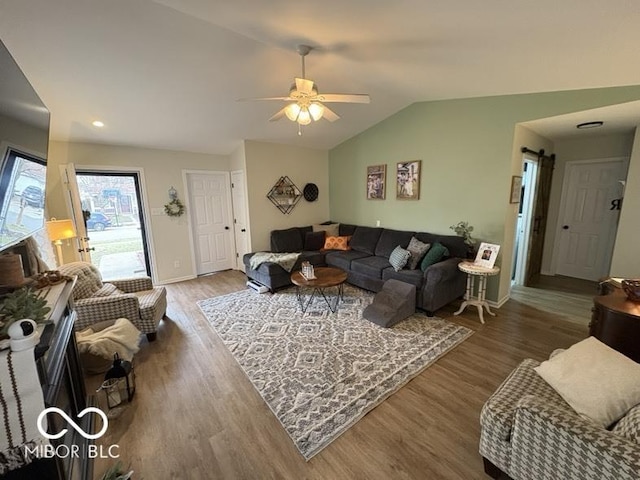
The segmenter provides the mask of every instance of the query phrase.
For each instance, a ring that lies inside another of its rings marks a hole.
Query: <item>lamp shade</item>
[[[293,122],[297,121],[298,117],[300,113],[300,106],[296,103],[291,103],[285,107],[285,114],[289,120],[293,121]]]
[[[324,107],[321,103],[314,102],[309,105],[308,109],[310,114],[314,121],[318,121],[319,120],[323,117],[324,111]]]
[[[77,236],[73,223],[70,219],[62,220],[57,220],[53,217],[51,220],[46,222],[46,226],[49,239],[53,242],[65,239],[73,238]]]

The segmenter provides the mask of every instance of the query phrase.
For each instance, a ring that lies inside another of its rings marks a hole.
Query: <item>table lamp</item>
[[[70,219],[60,220],[53,218],[46,222],[47,233],[50,239],[56,247],[58,262],[59,265],[63,265],[62,240],[73,238],[77,236],[73,223]]]

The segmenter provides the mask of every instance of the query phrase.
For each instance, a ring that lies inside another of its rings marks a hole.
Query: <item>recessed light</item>
[[[602,121],[592,121],[590,122],[581,123],[577,125],[576,124],[576,128],[581,129],[585,129],[601,127],[602,126],[604,122]]]
[[[99,128],[104,127],[104,123],[102,121],[96,120],[92,122],[92,125]]]

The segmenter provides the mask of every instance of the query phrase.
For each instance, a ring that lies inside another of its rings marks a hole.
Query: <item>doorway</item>
[[[517,285],[524,285],[526,279],[527,261],[530,244],[530,240],[535,196],[535,189],[537,178],[537,164],[536,160],[525,156],[523,162],[522,183],[518,215],[516,226],[516,234],[514,254],[514,265],[512,273],[512,284]]]
[[[194,269],[197,275],[203,275],[234,268],[235,264],[235,255],[230,186],[229,172],[219,172],[185,171],[185,177],[190,207],[191,233],[194,255]]]
[[[587,280],[596,281],[608,275],[616,235],[621,203],[623,185],[619,182],[626,177],[626,159],[618,158],[567,162],[566,167],[558,220],[559,221],[554,250],[555,274]]]
[[[70,204],[78,233],[81,259],[89,262],[96,266],[100,272],[103,280],[137,277],[151,276],[152,272],[149,250],[148,234],[145,221],[141,183],[141,172],[136,170],[100,170],[88,168],[75,168],[73,164],[64,165],[64,171]]]

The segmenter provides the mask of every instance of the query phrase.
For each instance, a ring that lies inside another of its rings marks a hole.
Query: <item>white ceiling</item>
[[[416,101],[640,84],[640,64],[637,53],[640,42],[640,2],[629,0],[540,0],[527,2],[507,0],[326,0],[322,2],[299,0],[156,0],[0,0],[0,39],[6,44],[51,112],[53,139],[118,144],[189,151],[229,154],[243,138],[329,149]],[[266,120],[281,106],[274,102],[236,102],[238,98],[285,95],[294,77],[300,75],[300,61],[294,47],[302,42],[315,48],[307,58],[307,77],[316,81],[321,92],[371,94],[370,105],[331,104],[342,119],[332,124],[323,120],[304,128],[300,138],[295,125],[285,120],[271,123]],[[101,131],[90,125],[95,118],[107,124]]]

